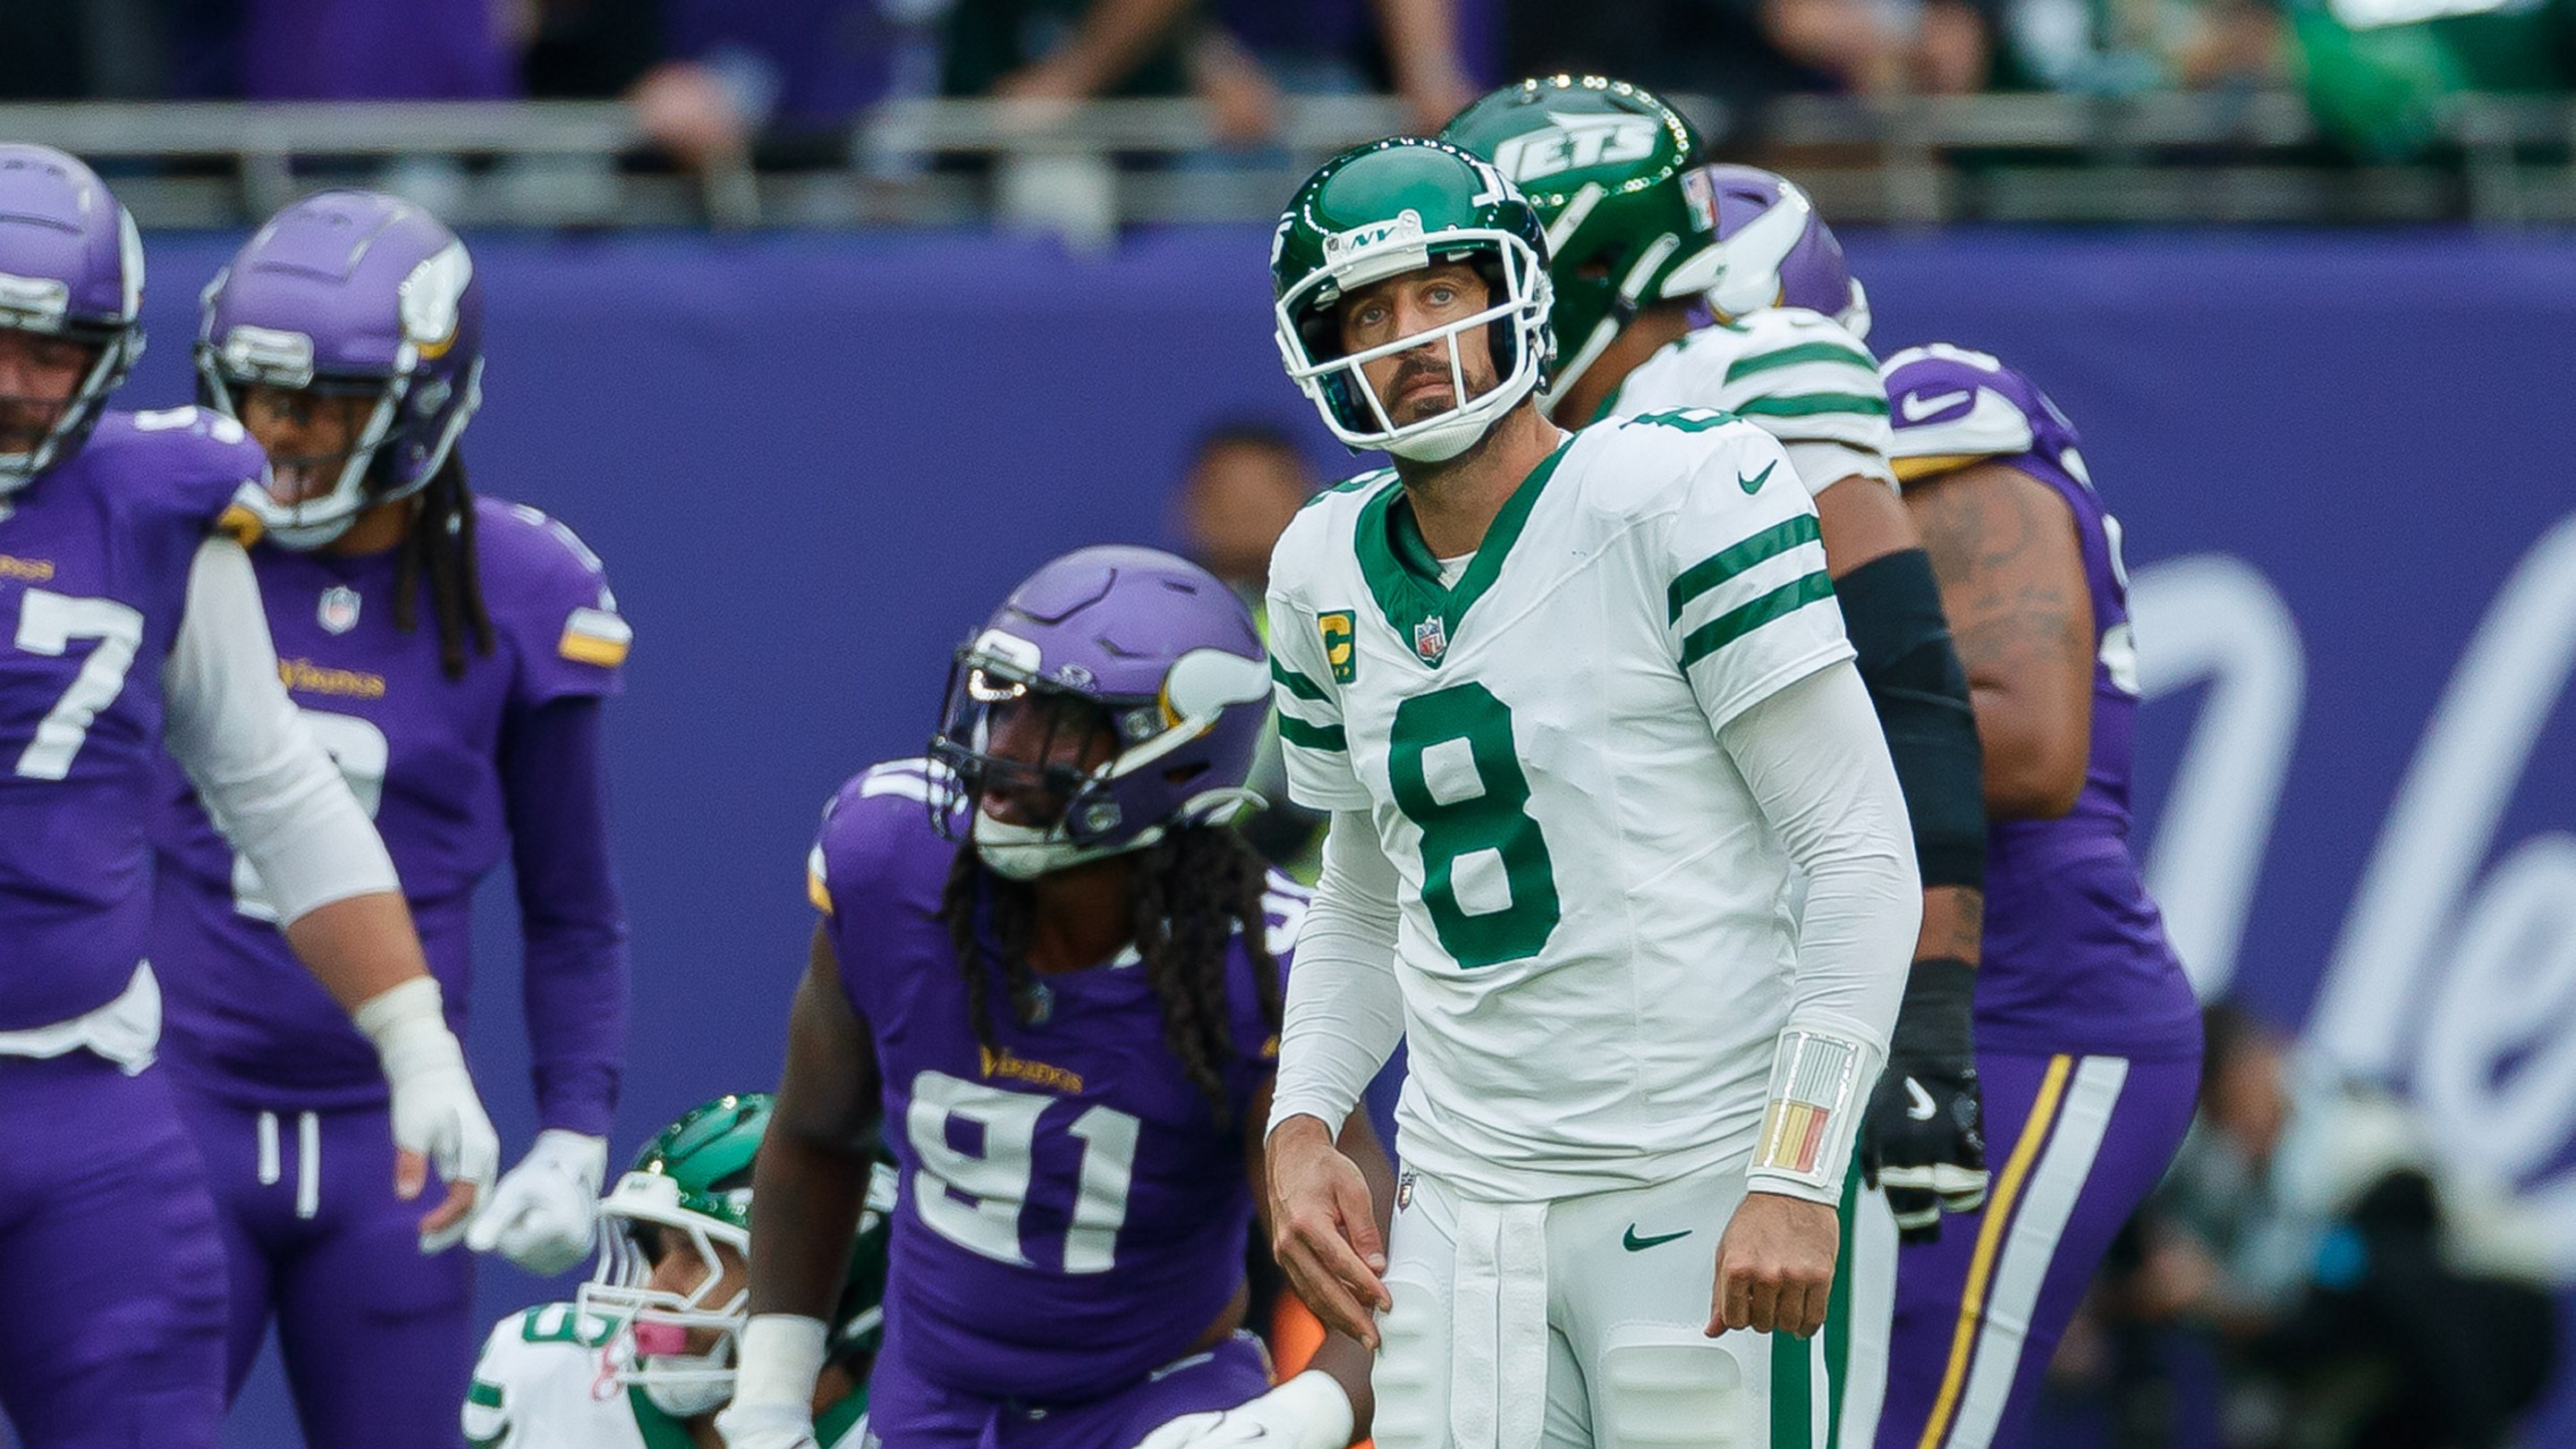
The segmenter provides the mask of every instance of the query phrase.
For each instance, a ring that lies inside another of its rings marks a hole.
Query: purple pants
[[[41,1061],[0,1056],[0,1214],[0,1279],[11,1297],[0,1316],[0,1403],[27,1449],[214,1449],[223,1407],[222,1346],[225,1282],[215,1219],[198,1155],[180,1124],[164,1067],[131,1077],[87,1051]]]
[[[1183,1415],[1232,1407],[1264,1394],[1270,1386],[1267,1357],[1257,1340],[1240,1331],[1210,1350],[1181,1360],[1128,1387],[1082,1404],[1037,1407],[962,1393],[925,1383],[892,1351],[878,1357],[869,1388],[871,1438],[887,1449],[1131,1449],[1152,1430]]]
[[[2046,1367],[2109,1243],[2163,1174],[2191,1122],[2197,1089],[2199,1060],[2141,1061],[2105,1056],[2025,1056],[1979,1052],[1992,1183],[1986,1207],[1977,1214],[1945,1217],[1938,1242],[1900,1248],[1887,1388],[1876,1440],[1879,1449],[1980,1449],[2017,1444]]]
[[[230,1277],[228,1398],[240,1391],[273,1314],[285,1368],[308,1449],[421,1446],[453,1449],[478,1337],[471,1316],[472,1262],[461,1248],[426,1258],[419,1252],[417,1222],[430,1201],[403,1203],[392,1193],[393,1150],[387,1112],[381,1107],[309,1112],[285,1107],[267,1112],[180,1087],[180,1110],[204,1157]]]

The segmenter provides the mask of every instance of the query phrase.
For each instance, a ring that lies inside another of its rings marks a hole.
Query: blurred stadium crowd
[[[1763,103],[1789,94],[1941,95],[2004,91],[2123,97],[2169,91],[2302,90],[2323,132],[2364,157],[2402,154],[2425,144],[2424,112],[2456,92],[2563,95],[2576,83],[2576,0],[1605,0],[1577,6],[1554,0],[94,0],[91,0],[22,0],[0,8],[0,100],[630,98],[645,132],[683,163],[751,152],[765,166],[832,163],[846,153],[846,126],[877,101],[914,97],[1201,97],[1215,147],[1255,147],[1276,133],[1283,96],[1391,92],[1425,133],[1484,87],[1506,77],[1562,70],[1605,72],[1711,102],[1710,130],[1733,148],[1757,142]]]

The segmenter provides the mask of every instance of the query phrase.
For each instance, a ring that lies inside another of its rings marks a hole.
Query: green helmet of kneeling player
[[[1552,357],[1544,229],[1521,194],[1489,163],[1452,146],[1424,138],[1398,137],[1365,144],[1329,161],[1302,186],[1279,222],[1272,253],[1276,338],[1288,372],[1318,408],[1331,432],[1355,451],[1383,448],[1401,459],[1442,462],[1472,447],[1502,416],[1543,383]],[[1424,329],[1354,348],[1345,311],[1352,298],[1407,274],[1460,267],[1482,287],[1483,299]],[[1382,396],[1371,366],[1424,351],[1432,374],[1446,373],[1448,406],[1404,418],[1404,398]]]
[[[606,1368],[616,1383],[637,1386],[662,1412],[683,1420],[713,1413],[732,1398],[739,1332],[748,1318],[753,1167],[773,1106],[768,1094],[723,1095],[693,1109],[650,1139],[601,1204],[602,1248],[593,1276],[577,1291],[577,1309],[615,1324],[606,1347]],[[828,1357],[860,1379],[880,1340],[891,1214],[897,1189],[896,1169],[879,1153],[828,1340]]]
[[[1708,191],[1692,168],[1701,140],[1682,115],[1642,88],[1601,76],[1556,76],[1526,80],[1490,93],[1451,118],[1441,139],[1490,160],[1522,193],[1547,227],[1553,327],[1562,355],[1549,384],[1550,396],[1564,397],[1645,306],[1695,298],[1715,281],[1722,267]]]

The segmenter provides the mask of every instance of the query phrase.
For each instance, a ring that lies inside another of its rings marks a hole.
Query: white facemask
[[[972,838],[981,861],[997,874],[1014,881],[1026,881],[1077,864],[1090,857],[1079,845],[1064,836],[1059,827],[1040,828],[1009,823],[979,812],[974,821]]]
[[[705,1355],[677,1355],[656,1358],[658,1363],[674,1368],[708,1371],[703,1377],[694,1375],[674,1382],[646,1381],[641,1386],[647,1399],[658,1409],[676,1419],[687,1420],[722,1409],[732,1398],[733,1381],[728,1369],[729,1350],[723,1346]]]

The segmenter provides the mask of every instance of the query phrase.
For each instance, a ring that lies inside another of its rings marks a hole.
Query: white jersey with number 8
[[[1771,436],[1723,413],[1682,409],[1602,423],[1575,435],[1515,492],[1455,585],[1444,587],[1392,471],[1365,475],[1321,497],[1297,517],[1273,557],[1270,622],[1292,796],[1317,810],[1368,810],[1400,878],[1398,959],[1411,1071],[1399,1108],[1400,1152],[1407,1164],[1494,1200],[1533,1200],[1640,1186],[1750,1156],[1793,980],[1795,945],[1785,853],[1715,734],[1726,722],[1783,687],[1850,657],[1807,492]]]

